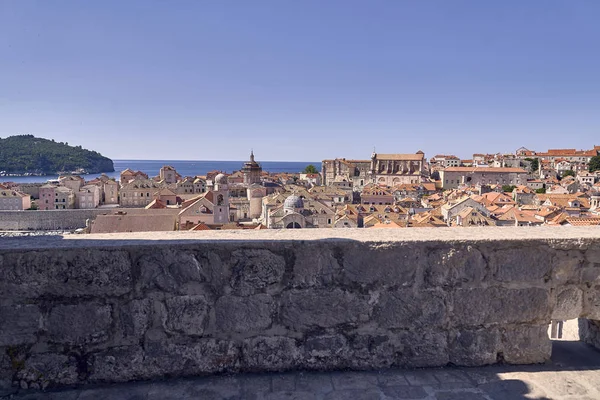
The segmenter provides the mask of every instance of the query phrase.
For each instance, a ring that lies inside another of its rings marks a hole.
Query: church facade
[[[375,184],[389,186],[393,186],[401,184],[416,184],[424,182],[427,174],[426,161],[424,154],[421,150],[414,154],[380,154],[373,152],[370,160],[347,160],[343,158],[323,160],[321,169],[323,185],[330,186],[334,185],[338,182],[350,182],[354,191],[361,191],[366,185]]]

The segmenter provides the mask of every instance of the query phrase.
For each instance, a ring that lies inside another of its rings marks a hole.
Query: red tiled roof
[[[566,221],[570,224],[574,226],[596,226],[600,225],[600,217],[597,218],[593,217],[566,217]]]
[[[211,228],[207,226],[204,222],[201,222],[190,229],[188,230],[193,231],[199,231],[212,230]]]

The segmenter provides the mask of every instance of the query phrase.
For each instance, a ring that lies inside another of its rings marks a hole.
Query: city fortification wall
[[[476,366],[500,362],[520,364],[545,362],[552,352],[547,330],[551,319],[583,318],[600,321],[600,229],[596,228],[424,228],[389,230],[329,230],[185,232],[107,235],[75,235],[50,237],[0,239],[0,389],[12,385],[33,388],[244,371],[375,369],[393,367]],[[586,341],[599,345],[597,323],[592,321]]]
[[[0,211],[0,231],[19,230],[23,231],[28,230],[72,230],[80,228],[85,228],[87,219],[93,220],[97,215],[111,213],[111,209],[74,209],[70,210],[55,210],[37,211],[33,210],[25,211]]]

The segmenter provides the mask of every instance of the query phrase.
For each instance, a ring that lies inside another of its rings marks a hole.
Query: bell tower
[[[229,222],[229,214],[230,210],[229,203],[229,190],[227,177],[223,174],[219,174],[214,178],[213,201],[214,206],[213,209],[213,213],[214,217],[213,219],[215,224],[224,224]]]

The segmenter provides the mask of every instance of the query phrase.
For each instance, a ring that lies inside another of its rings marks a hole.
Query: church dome
[[[214,179],[214,183],[219,184],[226,184],[228,183],[227,178],[224,174],[220,173],[221,174],[216,175]]]
[[[298,196],[294,195],[289,195],[284,202],[284,210],[288,210],[293,211],[304,208],[304,206],[302,198]]]

